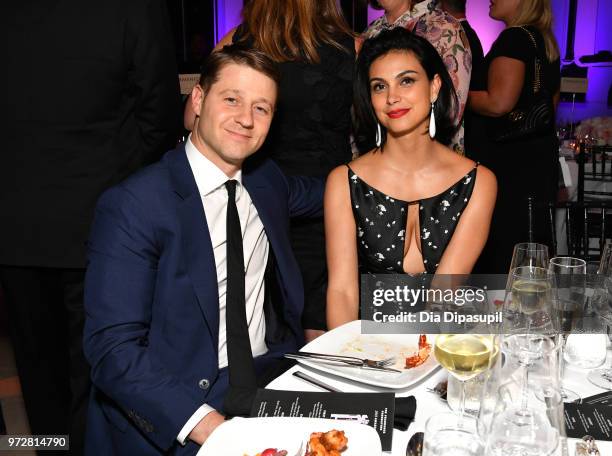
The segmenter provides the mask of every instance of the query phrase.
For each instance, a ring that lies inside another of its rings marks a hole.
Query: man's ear
[[[191,102],[192,108],[196,115],[196,117],[199,117],[201,112],[202,106],[204,101],[205,95],[203,88],[197,83],[192,89],[191,98]]]
[[[441,79],[438,74],[435,74],[430,84],[430,102],[432,103],[436,101],[438,97],[439,93],[442,83]]]

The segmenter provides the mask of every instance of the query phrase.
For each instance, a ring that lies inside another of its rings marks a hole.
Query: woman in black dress
[[[549,94],[555,105],[558,99],[560,80],[559,53],[551,28],[552,18],[550,0],[493,0],[490,9],[490,16],[505,23],[507,27],[496,40],[486,58],[487,74],[487,90],[470,92],[469,107],[478,113],[489,117],[489,133],[495,132],[495,118],[505,115],[518,107],[528,107],[533,100],[536,57],[542,62],[540,74],[541,88]],[[500,142],[489,138],[486,150],[478,151],[478,159],[494,171],[498,179],[499,191],[489,240],[476,270],[482,273],[507,273],[514,244],[528,241],[527,197],[533,197],[538,208],[555,201],[558,184],[558,145],[553,123],[549,131],[518,140]],[[535,210],[535,241],[546,242],[548,238],[545,227],[545,210]]]
[[[281,75],[276,113],[267,139],[259,154],[266,154],[276,162],[286,174],[325,177],[337,166],[351,160],[350,137],[353,69],[355,58],[355,40],[338,7],[336,0],[250,0],[242,11],[243,23],[224,38],[217,47],[233,42],[258,48],[278,63]],[[325,308],[327,275],[323,218],[315,219],[292,219],[291,232],[293,247],[303,276],[305,295],[305,305],[302,321],[307,342],[326,330]]]
[[[327,322],[330,329],[359,317],[359,273],[419,273],[469,274],[486,240],[496,193],[495,176],[486,168],[453,152],[446,144],[455,131],[453,107],[457,105],[452,81],[439,54],[428,41],[402,28],[395,28],[365,41],[358,58],[354,100],[357,140],[369,135],[376,138],[377,147],[354,160],[333,170],[328,179],[325,196],[325,218],[329,279],[327,295]]]

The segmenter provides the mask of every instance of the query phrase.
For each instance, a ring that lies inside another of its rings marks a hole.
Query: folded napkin
[[[394,428],[402,431],[406,431],[411,423],[414,421],[416,410],[416,400],[414,396],[407,396],[409,397],[395,398],[395,405]]]

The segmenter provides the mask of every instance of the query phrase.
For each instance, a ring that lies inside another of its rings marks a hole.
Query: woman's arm
[[[478,166],[475,185],[469,202],[462,215],[449,244],[445,251],[435,274],[469,274],[477,260],[487,240],[492,216],[496,200],[497,184],[494,174],[486,167]]]
[[[468,102],[469,108],[477,113],[492,117],[499,117],[508,113],[516,106],[523,86],[525,75],[525,65],[522,61],[512,58],[500,56],[493,59],[489,68],[486,91],[470,91]]]
[[[359,278],[356,239],[356,229],[351,207],[348,179],[348,168],[343,165],[333,170],[328,177],[326,187],[324,199],[324,209],[326,248],[328,271],[327,306],[327,327],[331,329],[358,318],[359,296],[358,282]]]

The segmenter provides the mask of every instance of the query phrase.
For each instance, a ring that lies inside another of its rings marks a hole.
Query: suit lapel
[[[201,310],[214,342],[218,347],[219,319],[219,301],[215,259],[207,223],[201,198],[185,153],[184,147],[181,147],[167,156],[168,163],[175,191],[181,199],[178,204],[178,215],[182,236],[182,251],[185,258],[187,269]]]
[[[282,275],[283,268],[282,266],[286,257],[282,253],[291,251],[291,247],[287,241],[287,237],[279,231],[283,229],[282,224],[278,220],[278,210],[276,202],[278,201],[277,192],[272,188],[270,184],[258,176],[248,173],[243,173],[243,183],[248,192],[255,207],[266,232],[269,243],[278,263],[277,271]]]

